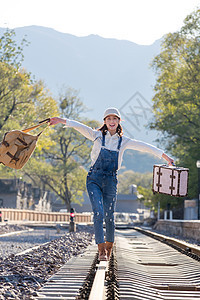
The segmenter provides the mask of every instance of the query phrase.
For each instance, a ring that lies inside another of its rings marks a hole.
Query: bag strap
[[[50,122],[50,118],[48,118],[46,119],[41,121],[36,125],[23,130],[22,131],[22,132],[27,133],[30,131],[39,127],[45,123],[49,123]],[[37,135],[39,136],[44,130],[43,130]],[[45,130],[47,127],[46,125],[46,127]]]

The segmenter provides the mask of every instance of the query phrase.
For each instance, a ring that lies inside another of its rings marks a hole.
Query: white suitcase
[[[153,174],[153,185],[152,189],[154,193],[158,193],[167,194],[172,196],[181,197],[187,196],[188,192],[188,181],[189,169],[180,167],[163,165],[154,165]]]

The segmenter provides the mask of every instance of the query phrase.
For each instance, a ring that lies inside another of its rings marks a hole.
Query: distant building
[[[32,187],[33,186],[29,183],[23,182],[22,180],[18,179],[0,179],[0,207],[5,208],[9,208],[26,209],[42,211],[51,211],[51,203],[53,196],[53,194],[49,192],[43,191],[41,189]]]

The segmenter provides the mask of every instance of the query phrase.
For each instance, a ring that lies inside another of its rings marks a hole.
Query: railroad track
[[[196,247],[186,243],[136,227],[135,229],[121,230],[116,230],[116,242],[109,262],[99,262],[95,243],[91,244],[82,255],[71,259],[58,272],[49,279],[43,288],[39,290],[39,295],[36,299],[46,299],[52,300],[61,299],[118,300],[134,299],[137,300],[193,300],[200,299],[200,247]]]
[[[152,233],[151,237],[147,235],[151,233],[149,232],[141,231],[138,227],[137,230],[127,230],[125,233],[117,232],[117,240],[118,244],[116,258],[117,256],[118,269],[119,298],[124,299],[167,300],[183,300],[200,299],[200,262],[192,258],[157,240],[158,236]]]

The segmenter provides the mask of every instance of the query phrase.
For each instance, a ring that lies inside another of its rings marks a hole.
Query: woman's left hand
[[[163,153],[162,155],[162,159],[163,158],[167,161],[169,166],[174,166],[175,164],[174,165],[174,160],[167,155],[168,154]]]

